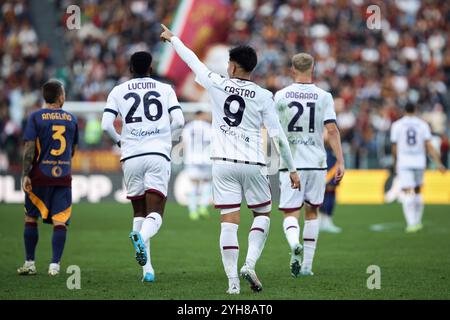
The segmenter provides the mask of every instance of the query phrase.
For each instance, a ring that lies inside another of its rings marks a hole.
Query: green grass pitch
[[[18,276],[15,269],[23,263],[24,254],[22,234],[23,230],[23,206],[0,204],[0,299],[355,299],[450,299],[450,206],[426,206],[423,231],[416,234],[405,234],[401,208],[398,204],[378,206],[337,206],[335,222],[345,230],[342,234],[334,235],[324,233],[320,235],[313,269],[315,273],[314,277],[292,279],[289,272],[289,251],[281,226],[281,213],[273,212],[270,234],[263,254],[257,266],[257,271],[265,289],[259,294],[252,293],[246,283],[241,280],[241,295],[231,297],[225,294],[227,281],[222,267],[218,241],[220,228],[218,211],[214,211],[210,219],[194,222],[188,219],[186,209],[173,203],[167,204],[165,220],[159,234],[152,240],[152,259],[156,274],[156,283],[144,285],[141,281],[141,270],[135,261],[131,243],[128,238],[131,227],[131,206],[111,203],[74,205],[71,225],[69,231],[60,276],[51,279],[46,273],[51,255],[51,226],[39,224],[40,237],[37,252],[38,275],[29,277]],[[244,262],[247,245],[247,236],[251,221],[250,211],[244,210],[239,232],[240,250],[239,267]],[[69,290],[66,286],[68,275],[65,271],[69,265],[78,265],[81,269],[81,290]],[[369,265],[378,265],[381,269],[381,289],[369,290],[365,284],[369,275],[366,271]],[[374,224],[381,224],[378,231],[371,231]]]

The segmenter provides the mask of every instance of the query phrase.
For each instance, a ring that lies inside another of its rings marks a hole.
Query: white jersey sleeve
[[[275,110],[275,104],[272,98],[270,97],[264,106],[263,111],[263,122],[269,136],[272,140],[282,160],[286,165],[290,172],[295,170],[294,162],[292,156],[286,136],[280,122],[277,114]]]
[[[202,86],[207,89],[212,85],[223,79],[223,77],[209,70],[206,65],[202,63],[194,53],[188,48],[187,48],[179,38],[174,35],[171,40],[173,47],[177,53],[181,58],[189,67],[193,71],[196,76],[196,82]]]
[[[116,144],[120,144],[120,136],[115,129],[114,124],[114,122],[116,118],[119,113],[118,110],[119,110],[114,97],[113,90],[108,96],[102,119],[102,129],[107,132]]]
[[[331,94],[327,92],[328,93],[324,95],[324,124],[328,123],[329,122],[336,122],[336,115],[333,97],[332,96]]]

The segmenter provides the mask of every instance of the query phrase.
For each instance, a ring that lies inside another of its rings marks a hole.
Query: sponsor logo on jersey
[[[130,134],[133,136],[138,137],[145,137],[155,135],[160,133],[160,129],[158,128],[151,130],[133,129],[132,129]]]
[[[305,140],[298,138],[290,138],[288,139],[290,144],[295,145],[315,146],[316,144],[314,140],[311,137],[306,140]]]
[[[234,130],[230,127],[226,125],[221,125],[220,128],[223,134],[238,138],[248,143],[250,142],[250,137],[245,135],[243,132],[239,132],[236,130]]]

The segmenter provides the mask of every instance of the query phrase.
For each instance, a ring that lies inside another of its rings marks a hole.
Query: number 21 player
[[[143,268],[143,282],[153,282],[155,278],[154,270],[151,264],[150,253],[150,238],[156,235],[161,226],[163,217],[171,171],[170,156],[172,145],[172,134],[182,128],[184,124],[184,117],[175,93],[171,86],[157,81],[150,77],[151,71],[152,55],[147,52],[142,51],[132,54],[130,61],[130,68],[133,78],[113,88],[108,97],[102,120],[102,127],[121,148],[121,159],[125,185],[127,190],[127,198],[131,200],[134,212],[133,229],[130,236],[136,252],[136,259]],[[122,116],[122,131],[120,136],[116,131],[113,124],[118,113]]]
[[[332,95],[316,86],[312,81],[314,61],[313,57],[306,53],[299,53],[292,58],[292,73],[296,82],[274,94],[280,118],[285,128],[294,158],[295,164],[300,176],[302,188],[301,192],[293,192],[289,187],[289,180],[286,165],[282,163],[280,171],[280,210],[284,212],[283,228],[288,242],[292,251],[291,256],[291,273],[295,278],[299,275],[313,275],[312,265],[319,233],[318,209],[322,204],[326,187],[327,159],[323,135],[324,127],[327,131],[329,143],[337,159],[336,164],[335,182],[340,181],[344,174],[344,164],[339,131],[336,124],[336,117]],[[303,233],[303,247],[299,242],[300,228],[298,222],[300,210],[305,204],[305,221]],[[303,264],[300,258],[303,250]]]
[[[248,237],[248,248],[246,261],[240,272],[242,277],[249,282],[252,290],[257,292],[262,290],[262,286],[255,272],[255,266],[262,252],[269,231],[271,206],[271,192],[263,150],[262,127],[265,126],[275,146],[278,146],[282,157],[290,171],[291,187],[299,189],[299,178],[295,170],[288,143],[277,117],[271,93],[250,81],[251,74],[257,63],[257,55],[251,47],[243,46],[232,49],[229,54],[228,74],[230,78],[226,78],[210,71],[191,50],[186,47],[179,38],[175,37],[170,30],[163,26],[164,31],[161,35],[162,39],[171,43],[177,53],[195,73],[197,82],[209,91],[212,102],[212,157],[213,195],[215,207],[221,209],[221,226],[220,243],[223,265],[229,281],[228,294],[240,294],[240,285],[237,267],[239,252],[239,247],[237,233],[240,220],[240,206],[244,195],[248,206],[253,211],[254,219]]]

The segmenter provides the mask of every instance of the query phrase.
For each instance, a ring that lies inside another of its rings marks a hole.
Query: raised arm
[[[185,46],[182,41],[171,32],[164,24],[161,25],[164,30],[160,36],[162,40],[170,42],[177,53],[180,57],[189,67],[196,75],[201,85],[205,86],[205,81],[211,72],[199,59],[194,52]]]

